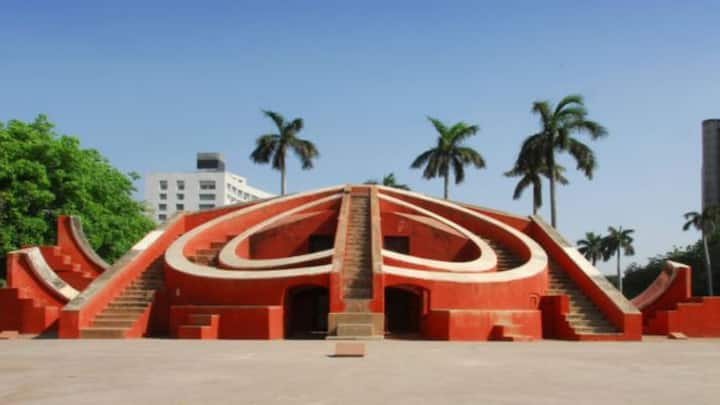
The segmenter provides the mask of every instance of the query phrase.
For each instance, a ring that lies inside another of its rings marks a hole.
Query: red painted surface
[[[185,231],[185,218],[181,216],[167,226],[164,233],[148,247],[128,263],[107,282],[103,282],[103,288],[89,298],[80,310],[63,309],[60,313],[58,335],[62,338],[79,338],[81,329],[90,325],[95,316],[101,311],[118,295],[126,288],[156,260],[163,255],[168,246],[181,234]],[[142,331],[140,335],[146,332]]]
[[[235,305],[229,306],[173,305],[170,310],[170,327],[176,337],[188,336],[189,331],[179,332],[183,326],[187,326],[190,315],[205,314],[214,315],[218,317],[217,338],[222,339],[282,339],[284,335],[283,307],[275,306],[249,306]]]
[[[622,332],[621,340],[639,340],[642,336],[642,316],[638,314],[626,314],[580,267],[552,237],[536,223],[532,223],[528,230],[529,235],[544,248],[550,259],[558,264],[581,290],[616,328]],[[566,338],[561,335],[557,338]]]
[[[61,308],[66,302],[65,298],[57,295],[35,276],[25,255],[21,252],[7,254],[7,275],[8,287],[0,290],[0,331],[9,330],[25,334],[38,334],[55,329]],[[60,216],[57,221],[57,246],[40,247],[40,251],[51,269],[64,281],[80,292],[104,270],[90,260],[80,248],[80,242],[75,239],[70,227],[70,217]]]
[[[691,270],[689,266],[669,262],[666,268],[659,276],[657,280],[644,292],[634,299],[633,303],[639,307],[643,314],[643,321],[644,333],[652,335],[668,335],[672,333],[681,333],[690,337],[720,337],[720,297],[692,297]]]
[[[57,220],[57,246],[63,254],[71,257],[71,262],[78,265],[81,270],[93,278],[106,271],[97,264],[80,248],[80,242],[75,237],[71,229],[71,217],[60,215]]]
[[[421,336],[430,339],[459,340],[534,340],[543,338],[582,339],[607,339],[611,337],[577,336],[565,320],[568,309],[567,296],[547,297],[548,271],[507,281],[487,282],[448,282],[383,273],[383,263],[413,268],[382,257],[383,236],[408,237],[409,255],[443,261],[456,262],[473,260],[481,253],[466,237],[441,221],[404,206],[378,199],[378,193],[386,194],[433,213],[505,248],[518,258],[527,261],[532,254],[526,242],[505,226],[481,219],[452,205],[390,190],[355,186],[273,200],[261,209],[253,209],[261,201],[180,216],[166,226],[162,235],[133,257],[128,256],[123,265],[113,268],[112,278],[94,281],[84,304],[76,309],[64,308],[59,314],[59,336],[73,339],[127,287],[157,260],[163,260],[167,249],[181,236],[214,220],[180,249],[186,257],[192,257],[201,249],[209,249],[212,243],[227,242],[246,230],[301,206],[341,192],[343,196],[273,222],[250,237],[236,252],[239,256],[252,259],[274,259],[310,253],[309,238],[320,235],[335,239],[332,259],[323,259],[332,267],[328,274],[249,279],[224,278],[188,274],[164,261],[164,286],[156,291],[154,300],[125,336],[140,337],[153,333],[193,339],[281,339],[286,335],[287,319],[300,311],[293,312],[294,293],[311,286],[327,290],[326,311],[334,313],[343,312],[348,306],[343,294],[343,263],[347,256],[346,238],[351,231],[349,193],[370,193],[372,285],[372,296],[366,304],[369,312],[384,313],[389,307],[400,308],[398,295],[385,295],[394,288],[414,294],[413,313]],[[639,339],[641,330],[640,316],[627,315],[589,277],[556,240],[529,219],[469,206],[471,212],[478,212],[520,231],[533,238],[622,333],[611,338],[619,340]],[[42,290],[32,292],[30,297],[20,297],[19,290],[0,292],[0,303],[7,301],[14,314],[1,322],[18,324],[18,315],[33,310],[32,302],[42,299]],[[88,260],[71,249],[44,249],[51,262],[81,270]],[[46,312],[43,316],[33,314],[32,319],[45,321],[54,315]],[[68,282],[81,286],[78,276],[67,274]],[[24,271],[13,278],[31,284]],[[56,311],[65,303],[57,302],[53,307]],[[278,269],[300,268],[303,264]]]
[[[423,334],[427,337],[440,340],[474,341],[495,340],[536,340],[542,338],[542,322],[540,310],[507,311],[439,310],[430,312],[425,321]]]

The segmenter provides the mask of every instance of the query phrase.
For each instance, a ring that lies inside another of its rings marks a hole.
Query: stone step
[[[344,288],[344,297],[349,298],[372,298],[372,292],[370,288],[354,288]]]
[[[135,319],[143,314],[145,308],[132,309],[126,310],[123,308],[120,309],[116,308],[108,308],[95,318],[97,319],[128,319],[130,318]]]
[[[584,334],[588,335],[593,334],[615,334],[620,332],[611,327],[574,327],[576,334]]]
[[[120,339],[124,338],[128,330],[127,328],[96,328],[92,327],[90,328],[85,328],[81,329],[80,333],[80,337],[86,339]]]
[[[207,326],[211,325],[214,314],[191,314],[188,318],[189,325],[194,326]]]
[[[353,280],[345,280],[342,285],[346,288],[363,288],[368,289],[372,288],[373,285],[372,280],[364,279],[357,279]]]
[[[368,312],[369,306],[371,300],[367,299],[345,299],[346,308],[345,311],[346,313],[351,312]]]
[[[101,321],[135,321],[143,312],[123,313],[110,313],[104,312],[96,316],[94,322]]]
[[[377,319],[382,320],[384,315],[380,313],[364,312],[343,312],[341,313],[334,314],[334,316],[337,320],[338,325],[343,324],[368,324],[372,325]]]
[[[576,312],[574,313],[570,313],[565,316],[568,321],[607,321],[599,312]]]
[[[131,319],[96,319],[92,324],[92,328],[131,328],[135,323],[136,319]]]
[[[143,305],[139,304],[131,303],[125,304],[127,303],[116,303],[112,302],[108,305],[108,309],[131,310],[136,310],[143,311],[148,307],[149,303]]]
[[[342,323],[337,325],[337,337],[343,337],[347,336],[358,337],[370,337],[374,335],[374,330],[372,324],[350,324]]]

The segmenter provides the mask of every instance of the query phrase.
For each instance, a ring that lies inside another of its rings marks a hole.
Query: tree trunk
[[[281,170],[281,194],[282,196],[286,195],[287,187],[287,181],[286,168],[283,167]]]
[[[621,268],[621,250],[622,249],[618,248],[617,255],[617,269],[618,285],[618,289],[619,289],[622,294],[623,292],[623,284]]]
[[[703,241],[705,257],[705,263],[707,275],[708,291],[708,296],[714,296],[713,287],[713,279],[711,262],[710,255],[707,238],[703,232]]]
[[[549,180],[550,188],[550,194],[551,216],[551,223],[554,228],[557,228],[556,198],[556,172],[554,158],[554,153],[548,153],[548,168],[550,172]]]
[[[447,200],[448,200],[449,182],[449,173],[444,175],[444,199]]]

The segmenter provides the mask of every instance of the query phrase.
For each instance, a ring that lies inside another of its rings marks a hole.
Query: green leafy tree
[[[604,259],[607,260],[615,255],[617,259],[617,281],[618,289],[623,293],[623,277],[621,269],[621,253],[627,256],[631,256],[635,254],[633,243],[635,242],[632,236],[634,230],[630,229],[624,229],[621,227],[616,228],[612,226],[608,228],[608,235],[604,238],[605,250],[605,255]]]
[[[586,258],[592,262],[593,266],[595,266],[598,260],[603,260],[607,256],[605,251],[606,249],[606,242],[604,237],[593,232],[586,232],[585,239],[577,240],[578,249]]]
[[[25,245],[50,245],[55,243],[56,219],[59,214],[76,215],[80,218],[91,244],[100,256],[111,262],[126,252],[137,240],[154,227],[153,222],[145,215],[142,205],[131,198],[135,190],[131,176],[119,172],[98,151],[91,149],[82,149],[77,138],[59,135],[53,131],[53,126],[44,115],[39,115],[32,123],[12,120],[5,125],[0,122],[0,257],[3,273],[6,253]]]
[[[311,142],[298,137],[299,132],[303,129],[304,124],[302,118],[297,118],[288,123],[281,114],[271,111],[263,111],[264,115],[271,119],[274,123],[278,132],[261,135],[256,141],[256,147],[251,154],[250,157],[253,162],[261,164],[272,163],[272,168],[281,172],[281,194],[285,195],[287,191],[287,183],[286,158],[288,151],[292,151],[300,159],[303,170],[308,170],[313,168],[313,160],[319,156],[318,148]]]
[[[669,251],[651,258],[644,264],[632,263],[626,270],[623,283],[627,297],[633,297],[644,291],[657,277],[665,267],[668,260],[688,265],[695,270],[703,268],[705,260],[703,242],[699,240],[695,243],[682,247],[674,247]],[[703,271],[692,271],[692,295],[701,296],[707,293],[707,273]],[[720,236],[717,230],[708,237],[708,245],[712,263],[720,263]],[[720,278],[714,277],[714,292],[720,288]]]
[[[508,177],[520,177],[513,194],[513,199],[517,200],[521,198],[523,193],[528,187],[532,187],[533,195],[533,215],[536,215],[543,203],[542,190],[542,177],[550,178],[550,172],[544,158],[543,154],[536,150],[524,150],[518,158],[513,169],[504,174]],[[560,165],[556,165],[555,170],[555,178],[557,182],[563,185],[569,184],[568,179],[564,176],[565,168]]]
[[[717,206],[711,206],[704,209],[701,213],[697,212],[689,212],[683,215],[686,221],[682,229],[686,231],[692,227],[701,232],[702,236],[703,249],[705,261],[704,265],[706,270],[708,294],[710,296],[714,295],[713,284],[712,264],[708,244],[708,239],[711,234],[715,233],[718,227],[718,222],[720,219],[720,208]]]
[[[455,184],[463,183],[465,176],[465,166],[470,165],[480,169],[485,167],[485,162],[480,153],[472,148],[463,145],[466,140],[478,133],[480,127],[460,122],[448,128],[439,119],[427,117],[438,133],[437,145],[419,155],[410,166],[416,170],[424,166],[423,177],[427,179],[442,177],[444,181],[444,198],[448,200],[450,170],[454,172]]]
[[[381,184],[384,186],[410,191],[410,187],[405,184],[399,184],[396,179],[394,173],[390,173],[382,178],[382,182],[378,182],[378,180],[374,179],[367,180],[365,183],[370,185]]]
[[[577,133],[588,133],[593,140],[608,134],[605,128],[596,122],[587,119],[587,113],[582,96],[578,95],[565,96],[554,108],[549,101],[537,101],[533,104],[532,111],[540,116],[541,131],[527,138],[521,148],[520,156],[528,156],[537,153],[544,156],[544,164],[548,169],[548,173],[557,174],[557,153],[568,152],[576,162],[578,167],[590,180],[597,165],[595,155],[591,148],[572,136]],[[549,175],[551,215],[551,222],[553,227],[557,227],[556,190],[557,175]]]

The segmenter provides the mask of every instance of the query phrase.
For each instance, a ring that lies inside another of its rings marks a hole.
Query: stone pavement
[[[532,403],[573,404],[593,403],[678,404],[717,404],[720,399],[720,340],[671,341],[666,339],[647,339],[642,343],[580,343],[549,341],[530,343],[461,343],[391,340],[368,343],[366,358],[331,358],[335,343],[326,341],[272,341],[86,340],[18,340],[0,341],[0,403],[58,403],[87,404],[110,403],[154,404],[233,403],[308,404],[399,404]]]

